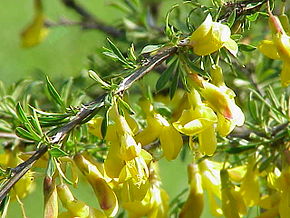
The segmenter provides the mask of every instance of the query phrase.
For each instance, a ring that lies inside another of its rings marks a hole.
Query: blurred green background
[[[52,81],[57,81],[58,78],[65,78],[80,75],[83,69],[86,69],[88,64],[88,55],[95,54],[97,49],[103,48],[107,36],[100,31],[92,30],[82,30],[79,26],[61,27],[55,27],[51,29],[46,39],[40,44],[34,47],[25,49],[21,47],[20,35],[23,30],[30,24],[33,17],[33,0],[16,0],[10,1],[6,0],[1,2],[0,25],[1,29],[0,40],[0,80],[9,85],[23,78],[42,79],[44,74],[48,75]],[[187,187],[187,164],[191,158],[188,157],[186,163],[179,160],[169,162],[163,159],[160,164],[160,172],[164,187],[172,199],[175,196]],[[113,24],[119,22],[123,15],[121,12],[114,8],[108,6],[108,2],[101,0],[81,0],[80,3],[98,18],[109,24]],[[42,185],[43,172],[35,173],[36,186],[33,193],[23,200],[28,218],[37,218],[42,217],[43,208]],[[54,22],[64,17],[74,20],[78,20],[79,16],[72,11],[64,7],[60,0],[52,0],[48,1],[43,1],[46,16]],[[97,201],[91,188],[85,183],[80,182],[79,189],[75,190],[76,197],[87,202],[92,206],[96,207]],[[20,207],[16,202],[12,202],[9,209],[8,218],[15,218],[22,217]],[[162,10],[167,11],[170,6],[177,1],[165,1]],[[210,217],[205,214],[205,217]]]

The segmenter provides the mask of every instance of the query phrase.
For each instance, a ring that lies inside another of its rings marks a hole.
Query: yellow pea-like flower
[[[146,114],[147,126],[145,129],[135,136],[136,141],[141,143],[143,146],[148,144],[154,141],[158,138],[160,139],[160,143],[163,151],[163,153],[166,159],[171,160],[175,159],[179,153],[183,144],[182,136],[179,133],[164,117],[154,111],[152,104],[148,101],[144,101],[140,104],[143,105],[144,111]]]
[[[247,169],[248,168],[244,165],[240,166],[239,166],[232,168],[228,169],[228,173],[231,181],[238,183],[242,183],[241,182],[243,179],[246,173]]]
[[[107,157],[104,162],[104,165],[106,173],[109,177],[114,178],[118,178],[120,173],[122,169],[125,165],[125,161],[121,158],[120,153],[120,146],[118,141],[112,141],[110,145],[109,150]]]
[[[262,40],[258,46],[258,49],[266,56],[271,59],[280,59],[280,56],[276,47],[275,43],[271,40]]]
[[[260,199],[260,191],[258,177],[258,173],[256,168],[255,170],[255,165],[256,163],[254,158],[251,158],[249,161],[247,168],[247,171],[242,181],[241,186],[241,190],[240,190],[243,197],[244,201],[246,205],[251,207],[258,204],[258,203]]]
[[[31,24],[23,31],[21,35],[22,45],[24,47],[31,47],[36,45],[43,41],[46,37],[48,33],[48,29],[45,26],[45,17],[43,13],[43,9],[41,0],[34,0],[35,14],[34,18]]]
[[[103,117],[97,117],[92,119],[88,122],[89,132],[92,134],[100,138],[101,139],[103,139],[101,131],[101,126],[103,119]],[[106,134],[105,139],[109,141],[113,141],[118,140],[117,136],[116,129],[113,124],[109,124],[107,127],[107,131]]]
[[[210,204],[210,210],[213,216],[221,216],[223,213],[221,208],[218,204],[215,198],[221,199],[221,188],[220,171],[222,167],[221,163],[208,160],[204,160],[197,164],[201,175],[203,189],[206,190]]]
[[[81,171],[84,175],[92,187],[98,199],[101,209],[104,210],[104,211],[106,215],[111,217],[115,216],[118,211],[118,201],[116,196],[114,192],[107,182],[106,181],[104,177],[101,173],[97,168],[97,167],[84,158],[81,154],[77,154],[76,156],[75,154],[74,160],[76,164]]]
[[[123,202],[123,206],[128,212],[130,218],[137,218],[145,216],[149,218],[165,218],[169,216],[167,216],[168,208],[168,202],[169,198],[166,192],[160,187],[161,183],[159,178],[157,174],[157,168],[156,163],[152,163],[150,166],[150,176],[148,186],[149,184],[148,191],[144,194],[147,194],[142,198],[144,199],[137,200],[134,198],[126,198],[125,202]],[[132,195],[132,193],[129,194]]]
[[[240,192],[237,189],[229,180],[229,176],[227,170],[224,169],[220,171],[221,181],[222,189],[221,187],[222,199],[222,207],[223,213],[226,218],[239,218],[246,213],[247,210]]]
[[[181,210],[179,217],[182,218],[198,218],[201,216],[204,206],[203,191],[202,184],[202,180],[201,176],[199,172],[198,166],[194,164],[190,164],[188,167],[188,174],[190,186],[190,192],[188,197]]]
[[[189,101],[192,105],[190,109],[184,110],[179,119],[175,122],[173,124],[176,130],[184,134],[189,136],[198,135],[199,141],[199,151],[204,154],[209,155],[213,155],[216,149],[216,144],[217,144],[214,125],[217,121],[217,117],[213,110],[202,103],[199,95],[196,90],[193,89],[189,95]]]
[[[191,46],[193,47],[194,53],[200,56],[203,56],[208,55],[218,50],[224,46],[235,56],[238,50],[238,47],[235,41],[230,38],[231,32],[229,27],[223,24],[217,22],[213,22],[212,19],[211,15],[209,14],[203,23],[192,33],[190,41],[191,41]]]
[[[259,46],[258,47],[261,52],[266,56],[272,59],[279,59],[283,61],[283,64],[281,73],[280,77],[282,85],[282,86],[287,87],[290,83],[290,63],[289,65],[290,59],[290,38],[286,33],[278,17],[274,16],[271,13],[269,16],[269,25],[273,32],[273,35],[272,40],[262,40]]]
[[[181,136],[179,133],[173,126],[169,125],[163,127],[160,136],[160,142],[163,152],[164,155],[167,160],[172,160],[176,158],[180,151],[183,145],[183,141]]]

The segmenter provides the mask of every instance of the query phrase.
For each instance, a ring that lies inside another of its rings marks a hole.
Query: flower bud
[[[73,194],[72,194],[67,185],[63,184],[59,185],[58,184],[57,189],[58,195],[63,205],[73,216],[84,217],[88,217],[89,215],[89,206],[88,206],[83,202],[74,198]]]
[[[106,215],[112,217],[110,216],[115,216],[118,211],[118,203],[117,198],[114,192],[104,179],[102,174],[99,171],[96,166],[95,166],[87,160],[80,154],[76,154],[74,158],[75,163],[91,185],[98,199],[101,209],[103,209]]]
[[[204,206],[203,193],[201,176],[198,169],[197,165],[191,163],[188,167],[188,174],[190,186],[190,192],[188,197],[181,210],[179,217],[182,218],[198,218],[201,216],[203,209]]]
[[[44,179],[43,185],[44,199],[44,218],[57,218],[58,216],[58,207],[57,192],[54,180],[51,177],[47,176]]]

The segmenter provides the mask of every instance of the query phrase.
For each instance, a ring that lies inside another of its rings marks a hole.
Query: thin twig
[[[120,84],[115,94],[121,94],[132,86],[133,83],[145,75],[152,70],[158,65],[172,55],[177,52],[178,48],[174,46],[161,49],[157,54],[148,59],[148,62],[134,72],[123,80]],[[60,143],[64,139],[65,139],[69,132],[77,126],[83,123],[83,121],[98,111],[100,107],[104,105],[104,100],[107,94],[104,94],[96,99],[90,103],[82,107],[78,114],[69,122],[59,129],[58,129],[56,134],[50,138],[50,144],[56,144]],[[33,165],[48,149],[48,145],[42,145],[30,158],[17,166],[11,169],[12,175],[10,179],[3,185],[0,191],[0,204],[7,194],[14,185]]]
[[[80,5],[75,2],[75,0],[62,0],[62,1],[66,7],[73,9],[76,12],[83,18],[83,21],[78,23],[85,29],[97,29],[102,31],[107,34],[111,35],[113,37],[120,37],[124,36],[124,32],[112,26],[110,26],[106,24],[99,20],[95,17],[93,15]]]

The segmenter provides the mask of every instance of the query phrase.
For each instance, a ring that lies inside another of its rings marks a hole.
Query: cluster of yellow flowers
[[[56,186],[55,179],[47,176],[44,181],[45,207],[44,213],[46,217],[114,217],[118,212],[119,206],[125,209],[131,218],[146,216],[152,218],[168,217],[168,195],[162,188],[158,173],[158,166],[151,154],[144,148],[159,141],[164,157],[168,160],[175,160],[184,144],[184,136],[189,136],[189,144],[196,157],[200,157],[204,155],[211,156],[215,153],[217,146],[217,134],[224,137],[231,133],[235,126],[242,126],[245,120],[244,112],[235,104],[235,93],[225,84],[221,67],[217,63],[212,65],[210,70],[211,80],[206,80],[195,73],[188,72],[189,83],[189,91],[178,90],[172,100],[156,96],[156,100],[161,101],[171,108],[173,115],[169,118],[160,115],[149,100],[141,99],[140,104],[146,123],[143,127],[131,116],[125,112],[120,113],[116,98],[109,111],[109,120],[106,135],[103,139],[101,127],[104,118],[99,116],[91,120],[88,124],[90,132],[106,142],[109,148],[107,156],[104,163],[94,162],[87,154],[77,154],[72,158],[67,157],[72,164],[79,169],[93,189],[98,199],[100,209],[93,208],[82,201],[76,199],[67,185],[62,182]],[[230,218],[238,218],[247,213],[247,207],[259,206],[266,210],[259,217],[274,217],[278,214],[282,217],[287,217],[290,211],[289,203],[290,191],[290,166],[283,167],[282,172],[276,168],[266,175],[258,172],[256,157],[250,157],[246,166],[231,167],[228,163],[220,163],[206,159],[190,164],[188,168],[188,175],[190,187],[189,196],[181,208],[180,217],[192,218],[201,216],[204,205],[204,190],[207,194],[211,212],[213,216],[224,216]],[[190,45],[196,55],[205,56],[217,51],[224,46],[232,55],[237,56],[238,47],[235,41],[231,39],[231,32],[229,26],[213,21],[210,13],[205,20],[192,34],[190,40]],[[288,70],[290,70],[290,41],[278,18],[270,15],[270,23],[274,30],[273,40],[263,40],[259,46],[260,51],[272,59],[281,59],[283,63],[281,79],[283,85],[287,86],[290,81]],[[31,172],[23,176],[13,189],[15,194],[20,198],[25,197],[32,188]],[[0,157],[1,165],[8,167],[14,167],[21,162],[16,154],[9,151]],[[259,182],[260,178],[266,178],[269,194],[261,196]],[[58,215],[58,198],[67,211]],[[33,44],[41,38],[44,33],[38,28],[39,38],[31,42],[26,40],[27,45]],[[34,28],[44,21],[39,17],[40,21],[33,24]],[[194,143],[193,137],[198,137],[198,143]]]
[[[285,218],[289,216],[290,209],[289,202],[290,191],[289,187],[290,183],[290,169],[288,164],[283,168],[282,172],[276,168],[272,171],[268,173],[264,172],[259,172],[257,168],[257,162],[255,158],[250,158],[246,165],[230,168],[223,164],[215,161],[205,160],[197,164],[190,164],[188,167],[188,173],[190,188],[189,195],[181,210],[180,217],[187,217],[189,218],[200,217],[202,213],[204,205],[204,198],[203,191],[205,190],[208,196],[208,201],[210,204],[210,210],[213,216],[224,216],[228,218],[241,217],[247,214],[247,208],[255,206],[263,207],[263,212],[258,216],[259,218],[274,217],[281,216],[279,217]],[[266,184],[268,194],[262,195],[262,181],[267,181]]]

